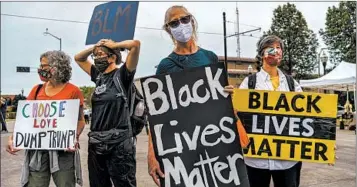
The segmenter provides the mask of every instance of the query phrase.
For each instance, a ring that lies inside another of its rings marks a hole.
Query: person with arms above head
[[[88,159],[89,181],[91,187],[111,187],[113,182],[114,187],[136,187],[136,162],[135,155],[136,151],[135,140],[133,137],[132,128],[130,124],[130,113],[128,105],[128,93],[131,93],[135,71],[139,60],[140,44],[139,40],[128,40],[120,42],[116,42],[106,39],[102,39],[95,45],[77,54],[75,59],[79,66],[90,76],[92,81],[97,85],[91,99],[92,105],[92,113],[88,147]],[[125,63],[118,69],[116,66],[122,63],[121,49],[129,50]],[[94,64],[88,60],[88,56],[92,54]]]
[[[48,51],[41,55],[40,60],[40,68],[37,70],[41,80],[45,83],[34,86],[27,98],[27,100],[60,100],[79,99],[80,103],[76,138],[75,147],[63,151],[49,150],[26,150],[25,154],[25,158],[22,170],[21,186],[30,187],[48,187],[50,183],[51,174],[57,187],[75,187],[76,183],[82,185],[80,160],[78,148],[79,148],[79,139],[84,127],[83,106],[84,98],[79,88],[69,82],[72,70],[70,63],[71,63],[71,59],[68,55],[61,51]],[[10,136],[8,141],[7,152],[8,152],[14,155],[20,150],[13,148],[13,136]]]
[[[166,58],[162,59],[157,68],[156,75],[177,72],[187,69],[197,67],[218,63],[218,56],[213,52],[202,48],[197,45],[197,22],[195,18],[185,7],[176,5],[171,7],[166,11],[163,28],[170,36],[175,46],[173,52],[169,54]],[[164,178],[164,174],[161,170],[158,162],[155,156],[153,145],[150,133],[149,134],[148,159],[148,171],[157,185],[160,186],[160,181],[159,177]],[[224,90],[229,93],[233,93],[233,86],[229,85]],[[244,133],[239,134],[245,135],[245,128],[237,128],[244,131]],[[244,141],[248,142],[246,135]],[[242,143],[242,136],[240,138]]]

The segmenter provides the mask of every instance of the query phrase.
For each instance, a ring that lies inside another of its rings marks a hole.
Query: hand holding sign
[[[13,143],[13,136],[11,135],[8,140],[8,144],[6,148],[6,151],[11,154],[13,155],[17,155],[16,153],[21,150],[19,149],[14,148]]]
[[[165,176],[163,172],[161,171],[159,163],[156,159],[154,155],[153,156],[152,158],[148,157],[148,169],[149,174],[153,179],[157,186],[160,186],[160,181],[159,177],[164,178]]]

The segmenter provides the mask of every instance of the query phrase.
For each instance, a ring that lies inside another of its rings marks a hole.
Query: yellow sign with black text
[[[334,151],[335,140],[330,140],[316,139],[295,137],[277,136],[269,136],[263,135],[249,134],[250,143],[248,147],[243,150],[246,157],[261,158],[265,158],[283,160],[301,161],[305,161],[323,163],[335,163],[335,149]]]
[[[249,146],[244,151],[245,157],[277,159],[279,160],[306,161],[320,163],[334,163],[336,131],[337,99],[337,95],[333,94],[312,93],[302,92],[283,92],[258,90],[236,89],[233,96],[233,105],[238,115],[246,130],[250,140]]]
[[[233,96],[233,105],[235,110],[242,112],[264,113],[273,114],[289,115],[322,117],[331,118],[336,118],[337,112],[337,95],[333,94],[327,94],[304,92],[288,92],[266,91],[255,90],[239,89],[235,89]]]

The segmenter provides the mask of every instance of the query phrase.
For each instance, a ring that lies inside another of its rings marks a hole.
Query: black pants
[[[0,121],[2,125],[2,126],[1,130],[4,131],[9,131],[7,130],[6,119],[6,111],[5,113],[1,112],[0,113]]]
[[[89,177],[90,187],[112,187],[112,182],[115,187],[136,187],[136,163],[135,154],[136,150],[134,143],[129,138],[118,144],[108,146],[108,151],[104,154],[98,154],[96,144],[89,144],[88,149],[88,163]]]
[[[271,178],[273,178],[274,186],[275,187],[298,187],[298,183],[301,181],[296,178],[300,178],[300,172],[299,168],[301,165],[300,166],[299,163],[297,164],[291,168],[286,170],[276,170],[260,169],[251,167],[247,165],[247,169],[250,186],[251,187],[269,187],[270,185]]]

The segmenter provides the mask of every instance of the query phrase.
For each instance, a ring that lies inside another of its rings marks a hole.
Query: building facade
[[[231,57],[227,57],[228,80],[229,84],[235,86],[235,87],[239,87],[239,86],[245,77],[246,77],[250,74],[258,72],[257,71],[256,66],[257,66],[255,58]],[[224,56],[219,56],[218,58],[219,62],[224,62]]]

